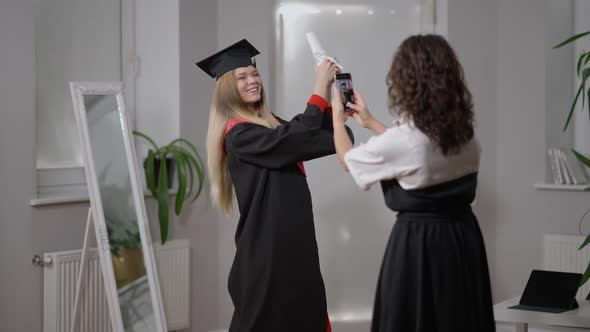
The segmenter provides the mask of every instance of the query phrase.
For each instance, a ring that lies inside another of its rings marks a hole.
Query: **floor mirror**
[[[139,177],[139,169],[123,96],[123,85],[118,82],[69,82],[83,154],[84,165],[94,227],[113,331],[118,332],[136,332],[167,331],[161,294],[147,218],[143,191]]]

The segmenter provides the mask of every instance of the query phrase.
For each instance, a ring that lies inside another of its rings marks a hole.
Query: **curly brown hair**
[[[388,88],[390,109],[400,115],[407,115],[413,120],[414,125],[438,145],[444,155],[458,152],[462,145],[471,140],[474,134],[473,124],[474,120],[472,96],[465,83],[463,69],[450,45],[443,37],[436,35],[415,35],[404,40],[396,52],[386,80]]]

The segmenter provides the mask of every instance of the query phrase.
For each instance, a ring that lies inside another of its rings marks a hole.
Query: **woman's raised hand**
[[[330,88],[331,85],[334,81],[335,75],[341,71],[337,66],[328,59],[324,59],[321,63],[315,66],[315,76],[316,80],[315,84],[314,93],[321,96],[327,100],[329,96]]]

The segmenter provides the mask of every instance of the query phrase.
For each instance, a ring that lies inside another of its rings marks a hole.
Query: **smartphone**
[[[347,102],[355,103],[353,86],[352,84],[351,73],[340,73],[336,74],[335,81],[335,85],[336,83],[342,102],[343,102],[345,111],[350,111],[353,109],[346,107]]]

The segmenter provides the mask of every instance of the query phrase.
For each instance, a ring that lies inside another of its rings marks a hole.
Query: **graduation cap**
[[[196,63],[196,65],[213,78],[217,79],[227,72],[237,68],[251,66],[249,65],[255,66],[255,62],[253,62],[251,58],[261,53],[245,39],[239,41],[212,55]]]

